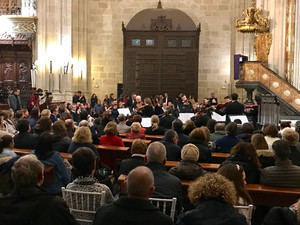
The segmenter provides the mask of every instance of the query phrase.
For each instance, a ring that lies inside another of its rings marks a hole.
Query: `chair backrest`
[[[78,222],[81,222],[85,224],[89,223],[91,224],[93,223],[93,219],[97,209],[105,204],[105,191],[100,192],[102,193],[96,192],[87,192],[70,190],[63,187],[62,188],[62,196],[63,198],[66,202],[72,214]]]
[[[247,206],[234,206],[235,210],[236,208],[237,210],[240,214],[243,214],[246,218],[248,225],[251,225],[251,222],[253,211],[254,206],[251,204]]]
[[[149,200],[152,204],[158,208],[165,214],[171,217],[171,218],[173,222],[175,217],[176,205],[177,199],[175,198],[169,199],[153,198],[149,198]]]

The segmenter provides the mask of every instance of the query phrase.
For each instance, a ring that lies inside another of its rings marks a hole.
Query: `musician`
[[[216,97],[215,96],[214,92],[211,93],[211,98],[210,96],[209,101],[210,105],[218,105],[218,101]]]
[[[136,104],[136,95],[134,92],[129,99],[128,98],[125,104],[125,108],[130,108],[130,109],[134,108],[134,107]]]
[[[35,107],[39,108],[40,102],[40,96],[42,96],[43,90],[40,88],[36,90],[36,88],[32,88],[32,94],[30,96],[27,107],[28,109],[28,111],[30,111]]]
[[[180,114],[181,113],[193,113],[193,110],[192,105],[188,100],[186,96],[187,95],[184,95],[181,97],[182,103],[179,107]]]
[[[142,109],[141,110],[142,117],[152,117],[150,116],[154,115],[154,111],[151,99],[149,98],[145,98],[144,101],[144,105]]]

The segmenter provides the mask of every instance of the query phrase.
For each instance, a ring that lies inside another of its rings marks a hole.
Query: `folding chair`
[[[235,210],[236,208],[238,212],[246,217],[246,218],[248,225],[251,225],[251,222],[253,211],[254,206],[251,204],[247,206],[234,206]]]
[[[171,217],[171,218],[173,222],[175,217],[176,205],[177,199],[175,198],[169,199],[153,198],[149,198],[149,200],[152,204],[158,208],[165,214]]]

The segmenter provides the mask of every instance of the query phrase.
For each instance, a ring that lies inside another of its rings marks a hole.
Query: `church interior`
[[[232,216],[230,224],[266,225],[277,224],[300,224],[300,214],[297,208],[300,202],[300,139],[300,1],[296,0],[0,0],[0,179],[4,166],[2,155],[10,147],[17,156],[33,154],[40,160],[22,157],[12,164],[12,178],[15,183],[18,170],[17,165],[45,162],[48,156],[38,151],[50,144],[50,134],[68,138],[68,147],[64,150],[53,153],[68,172],[68,182],[60,184],[58,194],[68,201],[68,188],[76,184],[70,180],[76,166],[76,157],[91,157],[95,165],[89,172],[88,178],[99,176],[109,177],[104,190],[107,202],[120,201],[119,194],[129,194],[127,198],[142,199],[131,193],[130,183],[142,189],[141,183],[153,182],[148,192],[154,195],[161,189],[153,187],[159,182],[151,159],[151,153],[164,147],[165,157],[160,164],[175,174],[185,157],[197,157],[194,163],[201,174],[196,180],[166,177],[170,183],[167,192],[171,193],[179,181],[181,195],[173,200],[170,218],[160,214],[149,216],[158,220],[151,224],[175,224],[182,225],[201,224],[188,222],[192,203],[202,205],[200,195],[207,201],[222,198],[230,207],[224,206]],[[92,218],[81,220],[77,218],[81,211],[70,214],[65,211],[66,224],[123,224],[118,220],[94,209]],[[215,196],[220,191],[217,187],[214,194],[201,193],[197,196],[195,190],[201,186],[201,181],[210,186],[206,190],[214,190],[214,184],[228,187],[225,192],[235,188],[244,202],[234,202],[225,193]],[[42,170],[48,183],[44,183],[44,175],[37,181],[37,186],[48,188],[58,184],[58,167],[44,163]],[[18,127],[19,121],[24,120],[30,134],[35,147],[16,147],[11,139],[22,133]],[[279,172],[272,176],[279,179],[270,184],[266,178],[269,166],[276,166],[284,162],[293,164],[292,172],[285,177]],[[137,155],[143,155],[143,163],[126,174],[121,172],[121,162]],[[243,188],[233,187],[234,181],[222,174],[223,167],[231,172],[230,177],[236,169]],[[0,225],[3,212],[12,213],[3,209],[12,199],[2,197],[0,184]],[[276,223],[279,211],[292,217],[293,223]],[[233,138],[218,143],[217,129],[223,130],[222,136]],[[25,111],[16,119],[6,114],[9,110],[16,115],[22,111],[21,102]],[[250,170],[259,173],[257,180],[250,180]],[[199,215],[191,216],[195,222],[207,219]],[[55,134],[56,124],[63,127],[63,132]],[[232,103],[237,103],[241,110],[229,108]],[[144,153],[134,152],[134,146],[144,149]],[[82,135],[87,143],[75,142]],[[235,164],[234,168],[225,167],[228,161]],[[267,153],[260,153],[264,142]],[[229,143],[233,143],[226,151],[222,148]],[[262,157],[266,157],[272,162],[260,161]],[[243,164],[245,156],[250,164]],[[123,210],[117,212],[127,218]],[[246,207],[242,208],[236,207],[238,203]],[[129,219],[127,224],[137,224]],[[11,209],[18,210],[18,203]],[[208,158],[200,160],[206,153]],[[48,125],[49,130],[40,128]],[[157,132],[162,124],[162,132]],[[136,143],[142,138],[144,143]],[[13,224],[11,219],[5,224]],[[193,138],[202,140],[193,142]],[[191,155],[184,155],[189,150]],[[171,115],[170,120],[164,119]]]

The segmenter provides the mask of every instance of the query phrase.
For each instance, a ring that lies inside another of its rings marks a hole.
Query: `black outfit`
[[[171,129],[173,120],[177,119],[176,118],[170,115],[166,115],[160,118],[160,126],[166,129]]]
[[[76,103],[79,102],[79,96],[75,95],[72,97],[72,103]]]
[[[225,110],[223,111],[216,110],[216,112],[220,114],[221,115],[225,115],[226,113],[226,123],[230,122],[229,114],[230,115],[243,115],[244,113],[244,105],[240,103],[237,101],[233,101],[229,103],[226,106]]]
[[[268,213],[265,217],[264,220],[263,225],[298,225],[297,217],[296,213],[295,213],[288,208],[286,207],[273,207]]]
[[[202,162],[210,162],[211,160],[211,152],[208,147],[208,144],[204,141],[193,138],[191,138],[189,142],[190,143],[196,145],[199,150],[199,160],[197,161]]]
[[[183,214],[179,216],[176,224],[179,225],[248,225],[245,217],[237,212],[232,206],[222,200],[218,199],[210,199],[208,200],[200,200],[199,205],[195,209],[188,211]]]
[[[68,149],[72,141],[70,137],[68,136],[62,137],[64,136],[54,135],[53,140],[52,146],[53,150],[60,152],[66,152],[67,154],[68,150]]]
[[[192,117],[191,120],[194,121],[196,127],[206,126],[208,121],[209,121],[210,117],[209,118],[208,114],[202,114],[204,115],[195,116],[197,117]]]
[[[258,168],[245,156],[237,155],[232,155],[228,157],[222,164],[231,163],[238,164],[242,166],[243,167],[246,174],[246,180],[248,184],[258,184],[260,179],[260,172]]]
[[[144,157],[136,155],[133,155],[131,158],[125,159],[121,161],[120,165],[119,174],[125,174],[125,175],[129,174],[130,171],[139,166],[145,166],[145,164]]]
[[[236,136],[236,137],[241,140],[241,141],[250,143],[251,142],[251,138],[252,134],[250,133],[242,133]]]
[[[289,158],[292,162],[292,164],[299,166],[300,166],[300,145],[299,143],[295,146],[290,146],[290,153]]]
[[[78,99],[80,103],[86,103],[86,99],[85,96],[80,96],[82,97],[78,97],[80,98]]]
[[[55,123],[57,120],[58,119],[56,115],[52,114],[50,116],[50,121],[51,119],[52,123]]]
[[[182,160],[176,167],[172,167],[168,172],[182,180],[193,180],[200,176],[204,175],[206,171],[200,166],[198,162],[189,160]]]
[[[180,114],[181,113],[193,113],[193,108],[191,104],[181,104],[179,107]]]
[[[190,139],[188,135],[187,137],[187,135],[183,133],[178,133],[177,131],[178,137],[178,143],[177,143],[180,148],[181,148],[185,145],[189,143]]]
[[[145,134],[152,135],[164,135],[165,131],[165,129],[163,129],[163,128],[159,126],[158,129],[157,129],[153,131],[152,128],[153,127],[150,127],[146,128]]]
[[[154,113],[157,115],[162,115],[164,112],[161,106],[156,105],[154,108]]]
[[[180,212],[182,208],[182,199],[183,201],[182,192],[182,187],[180,179],[179,179],[175,176],[171,175],[161,163],[153,162],[149,162],[148,164],[147,162],[147,167],[151,170],[154,176],[154,182],[155,190],[153,194],[152,193],[152,197],[163,198],[171,198],[176,197],[177,199],[177,212]]]
[[[15,148],[28,149],[34,149],[37,142],[37,135],[32,134],[27,132],[23,132],[18,134],[14,137],[14,146]]]
[[[167,160],[170,161],[180,161],[181,159],[181,148],[177,145],[170,141],[164,140],[160,141],[163,143],[166,149],[167,155]]]
[[[156,207],[149,202],[151,201],[131,198],[126,197],[122,197],[113,203],[103,207],[97,210],[93,225],[172,225],[173,223],[169,216],[165,215]]]
[[[0,198],[0,224],[3,225],[51,225],[55,224],[66,225],[76,225],[78,224],[70,213],[68,207],[64,201],[60,197],[43,192],[36,187],[31,187],[19,191],[14,193],[10,197]]]
[[[153,107],[149,105],[147,105],[147,107],[146,105],[142,111],[142,117],[150,117],[155,114]]]
[[[97,104],[98,100],[97,96],[92,98],[91,98],[90,102],[91,100],[91,108],[95,108],[93,107]]]

